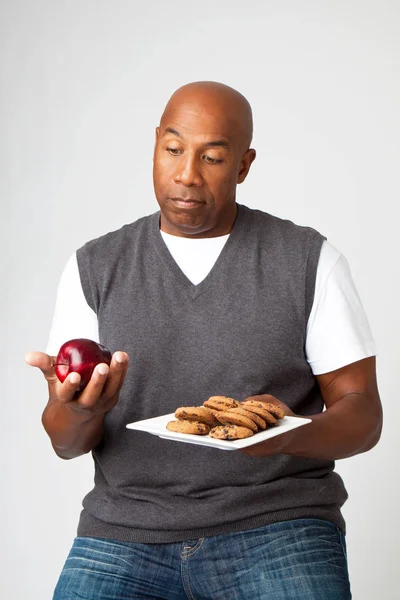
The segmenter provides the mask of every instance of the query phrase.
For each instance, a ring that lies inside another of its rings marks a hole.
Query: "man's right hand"
[[[25,363],[40,369],[48,383],[49,395],[49,400],[42,417],[43,424],[51,440],[56,453],[63,458],[72,458],[88,452],[94,448],[101,440],[103,433],[103,415],[116,405],[128,366],[129,357],[125,352],[119,351],[113,354],[110,366],[104,363],[97,365],[88,384],[83,391],[79,393],[80,376],[76,373],[70,373],[62,384],[58,379],[55,372],[55,358],[41,352],[29,352],[25,357]]]

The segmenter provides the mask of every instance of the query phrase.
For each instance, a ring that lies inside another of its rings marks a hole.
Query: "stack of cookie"
[[[175,412],[176,421],[170,421],[166,427],[171,431],[199,435],[209,435],[214,438],[226,440],[233,440],[247,438],[276,424],[278,420],[284,418],[284,412],[280,407],[272,403],[268,403],[249,398],[242,402],[223,396],[212,396],[199,407],[180,407]]]

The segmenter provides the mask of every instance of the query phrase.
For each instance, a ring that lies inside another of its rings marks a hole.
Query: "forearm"
[[[348,394],[324,412],[309,417],[313,422],[295,430],[293,437],[285,449],[284,453],[303,457],[336,460],[346,458],[369,450],[374,447],[379,440],[382,426],[382,414],[380,408],[369,402],[364,394]]]
[[[93,414],[88,411],[79,411],[75,410],[65,403],[60,402],[57,398],[49,401],[42,415],[42,422],[45,429],[50,438],[54,449],[58,456],[65,459],[70,459],[80,456],[89,452],[98,445],[102,438],[104,427],[104,413],[99,413]]]

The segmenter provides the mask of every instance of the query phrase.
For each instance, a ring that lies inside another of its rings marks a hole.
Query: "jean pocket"
[[[122,575],[131,568],[131,561],[125,545],[115,542],[97,538],[81,537],[76,537],[65,564],[64,570],[75,569],[81,569],[98,572],[118,574]]]

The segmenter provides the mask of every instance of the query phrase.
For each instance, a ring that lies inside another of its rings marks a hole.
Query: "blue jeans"
[[[76,538],[56,587],[53,600],[158,600],[347,600],[351,598],[344,536],[335,524],[319,519],[298,519],[278,523],[247,531],[169,544],[144,544],[83,537]]]

